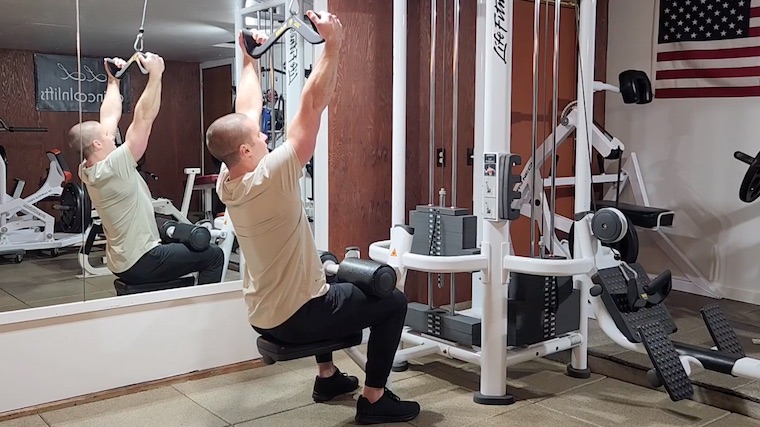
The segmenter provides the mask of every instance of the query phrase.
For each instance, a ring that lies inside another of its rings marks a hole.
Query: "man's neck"
[[[229,180],[235,180],[242,177],[243,176],[250,171],[248,170],[241,165],[239,164],[228,168],[229,172]]]

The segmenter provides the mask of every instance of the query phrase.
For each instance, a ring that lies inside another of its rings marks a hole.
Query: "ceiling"
[[[169,60],[200,62],[234,57],[233,43],[235,0],[148,0],[145,23],[144,50],[157,53]],[[59,54],[76,55],[76,29],[77,21],[76,4],[74,0],[2,0],[2,13],[0,17],[0,48],[27,50]],[[128,57],[134,52],[133,45],[140,26],[143,8],[143,0],[79,0],[79,15],[81,55],[88,57]],[[228,47],[214,47],[221,43]]]

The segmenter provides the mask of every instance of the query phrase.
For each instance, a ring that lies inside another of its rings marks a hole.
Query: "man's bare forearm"
[[[122,113],[122,102],[120,92],[119,81],[115,79],[109,79],[106,91],[100,111],[100,123],[105,126],[107,131],[111,134],[115,134],[118,123]]]
[[[337,81],[337,71],[339,62],[340,50],[340,45],[326,43],[324,51],[309,78],[305,86],[302,96],[302,104],[304,108],[308,108],[320,113],[328,106],[335,92]]]
[[[150,75],[146,87],[138,101],[135,107],[135,121],[139,120],[142,121],[153,122],[157,116],[160,110],[161,96],[162,87],[161,76]]]
[[[247,115],[258,123],[261,115],[263,104],[261,87],[256,66],[257,62],[252,58],[244,54],[243,66],[240,83],[238,87],[235,105],[235,112]]]

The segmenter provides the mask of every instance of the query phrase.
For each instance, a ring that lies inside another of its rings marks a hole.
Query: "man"
[[[201,252],[194,252],[181,243],[161,244],[150,191],[147,184],[136,169],[138,160],[142,158],[146,150],[153,123],[159,111],[160,106],[164,61],[160,56],[148,53],[138,59],[149,73],[148,82],[135,107],[133,121],[126,132],[124,144],[116,147],[115,136],[122,111],[119,81],[110,72],[109,67],[105,67],[108,78],[107,88],[100,112],[100,122],[92,121],[83,122],[72,127],[68,135],[70,147],[79,151],[84,160],[79,167],[79,176],[88,189],[90,198],[101,219],[107,244],[107,265],[111,272],[129,284],[140,284],[170,281],[198,271],[198,285],[220,282],[224,263],[224,253],[217,245]],[[120,69],[126,64],[123,60],[117,60],[117,65]]]
[[[211,154],[223,162],[217,185],[217,191],[231,218],[246,262],[246,271],[243,276],[244,295],[249,309],[249,322],[261,335],[294,344],[342,338],[369,327],[372,333],[368,344],[365,387],[357,402],[356,421],[360,423],[407,422],[418,415],[420,408],[416,402],[402,401],[385,387],[399,342],[406,314],[407,298],[398,290],[385,299],[370,299],[350,283],[327,284],[300,194],[299,179],[306,164],[313,156],[322,113],[329,103],[336,88],[339,54],[343,39],[343,29],[339,20],[329,13],[308,11],[307,15],[325,40],[324,52],[305,85],[297,114],[289,125],[287,140],[270,153],[259,124],[262,110],[262,95],[254,60],[246,53],[243,36],[238,37],[244,59],[235,112],[215,121],[207,130],[207,145]],[[358,379],[341,373],[333,364],[331,354],[317,355],[318,372],[313,391],[314,401],[325,401],[358,388]],[[256,33],[257,42],[264,43],[266,34]]]

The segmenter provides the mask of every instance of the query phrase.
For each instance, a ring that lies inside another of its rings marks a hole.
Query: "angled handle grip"
[[[304,20],[294,15],[289,18],[281,27],[277,29],[273,35],[269,37],[264,44],[260,44],[254,39],[252,30],[243,29],[244,39],[246,50],[248,54],[257,59],[264,55],[282,36],[287,30],[292,29],[296,30],[309,44],[319,44],[325,42],[324,38],[320,35],[315,25],[308,17]]]

